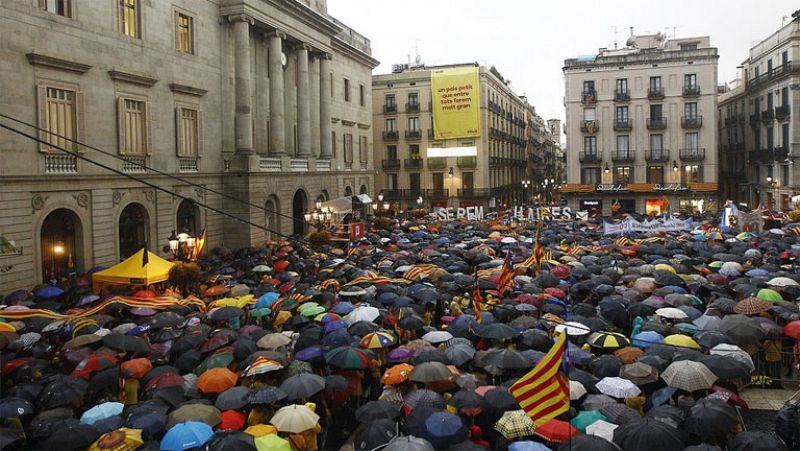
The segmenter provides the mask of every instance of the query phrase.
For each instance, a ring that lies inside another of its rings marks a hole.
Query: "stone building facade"
[[[595,55],[567,59],[564,64],[567,148],[567,183],[560,188],[573,209],[609,213],[613,211],[655,214],[667,212],[713,210],[717,209],[718,171],[717,140],[717,49],[711,46],[709,37],[668,39],[662,35],[631,35],[624,49],[602,49]]]
[[[267,239],[306,231],[303,215],[319,200],[373,191],[371,70],[379,63],[371,56],[370,41],[327,14],[326,0],[177,0],[170,2],[135,0],[25,0],[0,3],[0,112],[26,124],[0,118],[1,122],[44,140],[44,144],[2,129],[0,138],[0,233],[23,249],[21,255],[2,259],[1,290],[32,286],[64,271],[112,265],[145,244],[160,254],[172,230],[208,231],[208,246],[238,247],[263,244]],[[123,173],[115,173],[50,147],[56,144]],[[251,226],[208,209],[204,205],[252,222]],[[143,169],[142,163],[161,172]],[[145,182],[125,178],[126,173]],[[72,139],[92,147],[77,146]]]

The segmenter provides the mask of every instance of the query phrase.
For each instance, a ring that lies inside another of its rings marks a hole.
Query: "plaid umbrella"
[[[446,405],[445,401],[440,394],[428,389],[420,389],[411,392],[404,397],[404,405],[412,410],[418,407],[429,407],[439,409],[445,409]]]
[[[710,388],[717,379],[717,376],[706,367],[703,363],[687,360],[673,362],[662,372],[661,377],[669,386],[691,392]]]
[[[749,297],[738,302],[734,307],[734,311],[739,314],[746,315],[756,315],[772,308],[773,304],[769,301],[753,297]]]
[[[286,394],[278,388],[271,386],[265,386],[250,394],[248,400],[250,404],[268,404],[279,401],[286,398]]]
[[[495,423],[494,429],[504,437],[509,440],[513,440],[533,435],[535,430],[535,426],[533,422],[524,410],[520,409],[505,412],[499,420]]]

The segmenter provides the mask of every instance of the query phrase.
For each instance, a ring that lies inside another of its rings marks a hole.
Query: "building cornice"
[[[175,83],[170,83],[169,86],[172,91],[178,93],[194,96],[202,96],[206,94],[207,90],[186,85]]]
[[[616,70],[619,66],[640,65],[650,65],[654,63],[669,63],[693,61],[703,61],[707,60],[716,62],[719,58],[716,47],[706,49],[671,51],[655,51],[616,56],[598,56],[594,61],[580,62],[575,58],[565,60],[565,64],[562,68],[563,73],[583,71],[587,69],[604,68],[613,68]]]
[[[84,64],[50,56],[34,52],[26,53],[26,56],[30,64],[36,66],[42,66],[50,68],[82,74],[87,72],[93,67],[90,65]]]
[[[111,70],[107,72],[112,80],[148,87],[153,86],[158,80],[157,78],[145,75],[131,73],[115,70]]]
[[[331,40],[332,48],[346,54],[347,55],[362,64],[373,69],[379,65],[379,61],[368,54],[351,46],[337,37],[333,37]]]
[[[341,27],[326,16],[320,14],[296,0],[259,0],[267,5],[287,14],[292,18],[315,30],[324,34],[332,38],[336,34],[342,31]],[[246,0],[241,1],[220,8],[221,17],[245,15],[270,27],[284,31],[289,31],[286,26],[288,24],[275,22],[273,16],[262,11],[262,8],[252,5]]]

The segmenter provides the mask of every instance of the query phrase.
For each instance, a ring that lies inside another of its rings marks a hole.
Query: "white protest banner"
[[[631,232],[668,232],[686,230],[690,230],[692,227],[692,219],[684,220],[672,218],[664,220],[653,220],[642,222],[636,220],[630,217],[619,223],[611,223],[603,221],[603,235]]]

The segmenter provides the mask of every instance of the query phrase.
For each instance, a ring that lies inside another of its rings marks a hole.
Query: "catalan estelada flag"
[[[513,278],[515,273],[513,265],[511,261],[511,253],[507,253],[503,263],[503,267],[497,283],[497,290],[500,295],[503,296],[505,292],[511,287],[513,282]]]
[[[541,241],[541,233],[542,223],[538,222],[534,245],[532,253],[532,257],[534,260],[535,265],[535,269],[537,274],[541,272],[541,264],[545,256],[544,247]]]
[[[473,294],[473,301],[476,319],[477,323],[481,324],[481,319],[482,305],[483,299],[481,295],[479,283],[478,271],[476,270],[474,275]]]
[[[562,372],[562,361],[566,348],[566,333],[561,333],[557,337],[553,346],[532,370],[517,381],[509,390],[521,407],[529,416],[537,427],[569,410],[569,384],[567,378]]]
[[[201,233],[199,238],[197,238],[193,252],[191,260],[196,261],[201,255],[206,242],[206,229],[204,228]]]

